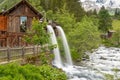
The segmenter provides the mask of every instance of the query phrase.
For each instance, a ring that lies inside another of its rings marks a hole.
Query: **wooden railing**
[[[29,55],[35,55],[41,51],[40,48],[40,46],[31,46],[29,47],[24,47],[12,48],[6,47],[8,48],[0,48],[0,62],[6,61],[10,62],[9,61],[18,59],[23,58]]]

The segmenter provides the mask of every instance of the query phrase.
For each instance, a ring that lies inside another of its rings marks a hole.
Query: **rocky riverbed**
[[[62,69],[67,73],[67,74],[69,78],[69,80],[110,80],[108,79],[115,80],[119,80],[120,76],[120,48],[113,48],[115,47],[108,48],[104,47],[100,47],[97,49],[93,51],[95,52],[91,53],[87,53],[90,57],[91,58],[87,61],[84,61],[84,66],[67,66]]]

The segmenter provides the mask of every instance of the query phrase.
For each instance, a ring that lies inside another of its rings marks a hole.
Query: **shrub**
[[[12,64],[0,65],[0,80],[66,80],[67,78],[64,72],[55,68],[51,67],[50,65],[46,65],[38,66],[28,64],[24,66],[18,65],[20,64],[13,63]]]

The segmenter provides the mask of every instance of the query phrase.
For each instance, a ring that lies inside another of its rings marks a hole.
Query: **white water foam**
[[[67,64],[72,66],[73,65],[70,51],[69,47],[65,34],[63,30],[60,26],[56,26],[57,29],[62,39],[64,49],[66,57],[67,63]]]
[[[62,63],[60,55],[60,52],[58,46],[57,47],[53,49],[53,52],[55,56],[55,58],[53,62],[53,64],[59,68],[63,67],[62,66]],[[51,25],[47,25],[47,29],[49,34],[50,32],[50,36],[52,44],[53,45],[59,45],[57,44],[57,40],[55,34],[55,33]]]
[[[114,71],[111,70],[114,68],[120,69],[120,49],[118,48],[110,48],[100,47],[97,49],[92,53],[90,53],[90,61],[86,61],[86,65],[87,63],[86,67],[78,66],[73,65],[67,61],[69,65],[67,65],[63,66],[61,60],[59,49],[56,49],[59,51],[54,51],[55,57],[55,65],[56,63],[58,68],[62,68],[63,72],[64,70],[68,76],[68,80],[105,80],[105,76],[104,78],[103,73],[111,74],[114,75]],[[57,40],[56,39],[52,39],[53,36],[55,38],[56,37],[54,32],[51,26],[47,26],[47,28],[50,28],[50,31],[48,32],[52,33],[51,36],[52,42],[53,44],[57,44]],[[65,44],[66,44],[67,40],[62,43]],[[70,56],[68,57],[71,57],[70,52],[69,54],[69,50],[68,53]],[[56,29],[59,29],[59,31],[61,30],[60,27]],[[118,77],[120,74],[120,73],[118,73]],[[64,34],[63,31],[62,34]],[[72,58],[71,61],[72,63]],[[63,37],[62,39],[64,39]],[[65,48],[65,45],[64,46]]]

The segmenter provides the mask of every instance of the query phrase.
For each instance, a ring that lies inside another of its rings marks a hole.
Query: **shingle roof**
[[[42,14],[33,7],[28,1],[24,0],[21,1],[16,4],[11,8],[7,10],[0,13],[0,15],[5,15],[10,13],[16,9],[16,8],[22,4],[26,4],[34,13],[40,17],[42,17]]]

